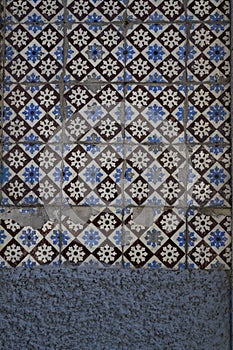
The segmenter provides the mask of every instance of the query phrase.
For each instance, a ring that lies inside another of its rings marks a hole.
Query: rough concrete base
[[[229,278],[225,271],[166,271],[116,269],[82,269],[75,267],[56,268],[47,266],[43,268],[27,269],[11,269],[1,271],[0,330],[0,350],[7,350],[105,350],[214,350],[229,350],[230,312],[230,295]]]

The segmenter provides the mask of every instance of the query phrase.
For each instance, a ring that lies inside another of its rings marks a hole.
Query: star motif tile
[[[132,267],[137,268],[141,267],[154,268],[170,268],[179,269],[185,268],[185,246],[186,242],[185,223],[185,211],[177,208],[169,209],[153,207],[149,208],[145,207],[136,207],[128,208],[125,213],[123,232],[123,241],[124,247],[123,258],[125,267]]]
[[[101,207],[91,206],[77,207],[72,206],[63,209],[62,222],[62,245],[61,247],[63,263],[67,262],[80,265],[90,265],[101,266],[122,265],[122,234],[121,230],[122,220],[122,212],[120,208],[108,206],[109,207]]]
[[[1,172],[0,267],[14,268],[18,266],[30,267],[36,265],[70,265],[116,266],[124,268],[207,269],[217,268],[231,269],[231,144],[230,29],[230,0],[67,0],[7,0],[2,4],[1,25],[3,34],[0,38],[0,71],[1,107]]]
[[[189,211],[188,216],[188,265],[192,268],[210,269],[214,267],[221,267],[228,270],[231,268],[231,220],[230,213],[226,213],[226,215],[209,214],[204,214],[196,210],[194,211]]]
[[[6,208],[1,209],[1,218],[0,240],[1,244],[0,259],[1,267],[17,267],[19,266],[30,267],[47,264],[59,265],[60,253],[60,245],[59,240],[60,234],[58,222],[54,221],[48,220],[39,228],[35,229],[32,225],[32,220],[38,215],[40,215],[40,208],[14,208],[12,212],[11,208],[6,209]],[[28,222],[25,226],[25,224],[28,219]],[[13,216],[16,220],[12,219]],[[21,223],[19,218],[21,218]]]
[[[64,36],[58,25],[54,23],[42,24],[38,27],[32,27],[30,23],[26,24],[15,24],[7,26],[5,33],[5,80],[7,83],[14,82],[25,82],[29,83],[38,82],[52,82],[60,79],[63,65],[63,46]]]

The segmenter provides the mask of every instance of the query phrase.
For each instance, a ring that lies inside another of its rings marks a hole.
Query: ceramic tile
[[[200,207],[204,206],[219,207],[223,206],[230,207],[231,205],[231,151],[229,147],[219,146],[220,147],[206,146],[198,146],[191,147],[190,152],[190,158],[188,186],[187,185],[188,195],[188,204]]]
[[[147,22],[148,21],[161,21],[161,20],[169,22],[179,20],[185,20],[185,14],[184,5],[183,1],[175,0],[159,0],[155,1],[151,0],[129,0],[128,5],[127,13],[128,17],[132,20],[138,20]]]
[[[35,144],[25,143],[19,144],[7,144],[3,146],[2,163],[2,205],[13,205],[17,206],[24,205],[45,205],[58,202],[60,197],[61,173],[61,146]]]
[[[14,267],[47,264],[80,264],[115,265],[124,267],[165,268],[173,269],[194,268],[208,269],[219,266],[227,270],[230,265],[231,238],[229,225],[231,204],[231,198],[230,63],[230,28],[229,1],[205,0],[67,0],[5,0],[0,41],[0,72],[2,135],[1,186],[2,224],[0,231],[0,266]],[[206,229],[193,223],[201,215],[205,215]],[[34,217],[43,221],[36,229]]]
[[[187,47],[186,42],[186,25],[166,24],[148,24],[135,24],[131,25],[127,32],[125,50],[125,60],[126,64],[125,79],[126,81],[149,82],[174,82],[182,80],[184,75],[186,54]]]
[[[124,182],[124,188],[125,200],[127,204],[135,206],[159,205],[166,206],[178,206],[185,203],[186,185],[184,177],[187,166],[187,157],[185,145],[180,145],[174,146],[170,145],[148,146],[141,145],[135,146],[128,146],[125,153],[126,161],[125,169],[126,178]]]
[[[202,0],[188,0],[187,14],[188,20],[203,21],[211,20],[212,21],[222,22],[222,21],[231,19],[230,18],[230,2],[229,0],[225,0],[221,1],[215,0],[208,1]]]
[[[66,75],[66,81],[71,81],[69,80],[95,82],[102,81],[113,82],[119,80],[123,80],[124,74],[124,53],[125,49],[124,45],[123,30],[121,26],[110,24],[102,26],[100,25],[94,31],[88,24],[71,24],[67,32],[67,36],[68,54],[65,73]]]
[[[187,140],[191,143],[206,143],[217,144],[225,142],[230,143],[230,131],[231,127],[230,120],[230,84],[225,85],[220,83],[215,83],[211,85],[207,84],[201,84],[193,86],[191,84],[188,96],[188,110],[187,133]]]
[[[157,85],[156,86],[152,85],[147,86],[141,85],[127,85],[127,89],[125,105],[125,136],[126,140],[135,143],[154,143],[158,142],[171,143],[171,142],[180,143],[184,141],[184,132],[183,121],[185,101],[185,93],[179,87],[172,85],[167,86]]]
[[[49,2],[46,0],[32,0],[34,1],[26,0],[5,0],[5,13],[4,20],[8,22],[14,22],[29,23],[27,24],[33,27],[37,27],[41,25],[40,24],[48,22],[63,21],[64,9],[62,0],[50,0]]]
[[[59,79],[62,72],[63,64],[63,42],[64,36],[58,25],[54,24],[42,24],[39,28],[20,23],[20,24],[11,25],[6,28],[5,35],[5,80],[8,84],[11,82],[52,82]]]
[[[122,216],[122,212],[120,208],[110,206],[106,207],[87,206],[81,207],[75,207],[69,206],[65,212],[63,208],[62,223],[62,243],[61,258],[63,263],[70,263],[82,265],[116,265],[122,266],[122,240],[121,236]]]
[[[212,24],[192,24],[190,32],[190,45],[188,61],[188,80],[195,81],[214,81],[215,79],[228,80],[230,76],[230,25],[217,22]]]
[[[87,142],[94,143],[98,142],[107,143],[111,143],[122,142],[123,138],[123,132],[122,121],[124,120],[123,93],[119,90],[117,85],[107,84],[98,84],[93,86],[87,85],[88,86],[79,85],[67,86],[65,94],[66,108],[64,124],[64,135],[66,142]]]
[[[146,207],[132,207],[125,211],[123,231],[123,239],[124,249],[123,258],[125,267],[131,267],[164,268],[181,269],[185,268],[185,244],[186,240],[185,227],[185,211],[177,208],[164,208],[152,207],[150,208]]]
[[[0,241],[1,245],[0,260],[1,267],[16,267],[20,266],[31,267],[38,265],[50,264],[59,265],[59,254],[60,250],[59,237],[59,226],[57,222],[48,220],[43,224],[41,228],[34,228],[32,223],[39,214],[40,216],[40,208],[18,208],[1,209],[1,218]]]
[[[105,22],[118,21],[122,20],[124,14],[126,9],[126,0],[103,0],[98,1],[94,0],[68,0],[67,3],[68,14],[68,18],[70,22],[85,22],[90,23],[90,29],[96,29],[98,26],[98,22]]]
[[[121,205],[122,199],[121,183],[123,168],[123,147],[118,145],[94,145],[90,144],[86,145],[78,145],[66,144],[64,147],[64,172],[65,170],[63,185],[63,201],[68,204],[75,205]]]
[[[5,85],[3,113],[3,140],[6,142],[59,142],[61,138],[61,115],[60,98],[58,86],[54,84],[49,84],[39,85],[36,83],[31,85],[15,84]]]
[[[217,215],[210,212],[209,214],[203,214],[202,212],[190,210],[188,216],[188,232],[189,236],[188,247],[188,263],[191,268],[200,269],[223,268],[227,270],[231,268],[231,221],[230,212],[226,213],[226,215]]]

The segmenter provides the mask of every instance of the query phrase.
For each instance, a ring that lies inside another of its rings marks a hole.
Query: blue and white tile
[[[62,150],[61,146],[57,145],[26,144],[20,143],[22,144],[5,144],[3,149],[2,164],[2,205],[39,205],[44,204],[59,203],[61,193],[61,189]]]
[[[196,211],[190,210],[188,214],[188,233],[189,237],[188,246],[188,263],[191,268],[200,269],[207,269],[220,268],[227,270],[231,269],[231,261],[232,257],[231,252],[231,219],[230,212],[226,213],[226,215],[212,213],[208,214],[195,210]]]
[[[121,266],[122,260],[122,240],[121,236],[122,222],[122,212],[120,208],[108,206],[109,207],[102,207],[88,206],[80,207],[68,206],[62,210],[62,244],[61,255],[62,263],[66,263],[82,265],[91,265],[106,266],[117,265]]]

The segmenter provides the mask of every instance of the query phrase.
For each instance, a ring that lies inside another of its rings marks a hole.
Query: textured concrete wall
[[[229,277],[225,271],[166,271],[115,269],[80,269],[76,267],[64,267],[60,269],[51,267],[30,269],[10,269],[1,271],[0,330],[0,350],[90,350],[94,349],[119,350],[230,350],[230,282]]]

